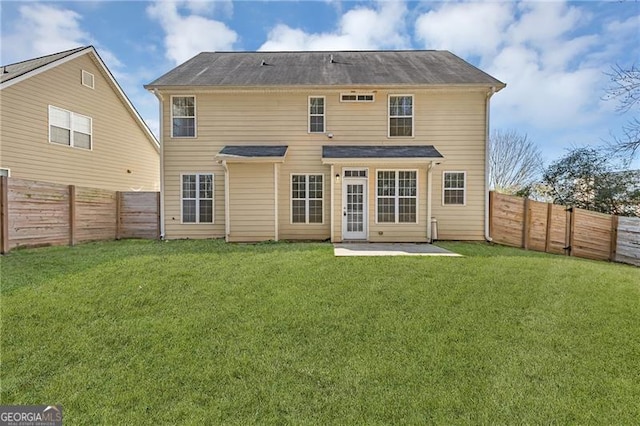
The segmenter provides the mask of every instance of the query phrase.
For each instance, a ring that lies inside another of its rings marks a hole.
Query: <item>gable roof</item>
[[[77,48],[40,57],[27,60],[12,64],[2,66],[2,73],[0,76],[0,82],[3,83],[26,74],[37,69],[53,63],[68,56],[86,49],[86,47],[79,47]]]
[[[492,86],[499,90],[506,85],[448,51],[420,50],[404,51],[262,52],[202,52],[144,87],[150,89],[165,86],[316,86],[373,86],[396,85],[410,86],[423,85],[473,85]]]
[[[159,150],[159,144],[156,138],[124,92],[93,46],[84,46],[56,53],[11,64],[1,66],[0,90],[4,89],[83,55],[90,54],[106,79],[110,82],[112,87],[118,96],[132,115],[156,150]]]

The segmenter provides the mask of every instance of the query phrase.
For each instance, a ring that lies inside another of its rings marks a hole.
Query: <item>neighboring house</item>
[[[447,51],[343,51],[339,52],[233,52],[201,53],[144,87],[157,95],[161,103],[162,233],[166,239],[226,237],[227,241],[253,241],[287,239],[389,242],[431,242],[431,217],[438,219],[438,239],[481,240],[488,234],[487,146],[490,96],[506,85]]]
[[[18,178],[115,190],[136,190],[159,191],[159,143],[139,115],[93,47],[87,46],[1,67],[0,82],[0,174]]]

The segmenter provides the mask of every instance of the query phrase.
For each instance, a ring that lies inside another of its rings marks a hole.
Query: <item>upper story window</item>
[[[94,75],[84,70],[82,70],[81,75],[81,84],[92,89],[94,89]]]
[[[309,112],[308,133],[325,133],[325,96],[310,96],[309,99]]]
[[[195,96],[171,96],[171,108],[172,130],[171,136],[175,138],[185,138],[196,137],[196,103]]]
[[[413,95],[389,95],[389,137],[413,137],[413,116],[414,112],[413,107]]]
[[[443,172],[443,205],[465,205],[466,199],[466,172],[454,172]]]
[[[358,94],[354,93],[346,93],[340,95],[340,102],[374,102],[375,98],[373,93]]]
[[[78,114],[53,106],[49,106],[49,142],[79,148],[88,149],[92,149],[92,118]]]

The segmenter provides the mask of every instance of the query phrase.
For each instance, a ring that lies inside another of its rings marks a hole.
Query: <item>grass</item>
[[[210,241],[126,241],[15,251],[1,259],[1,404],[62,404],[66,424],[244,424],[251,423],[376,424],[403,423],[474,424],[483,423],[636,424],[640,416],[640,268],[548,255],[486,244],[442,243],[443,247],[465,254],[464,258],[429,257],[333,258],[331,245],[319,243],[236,245]]]

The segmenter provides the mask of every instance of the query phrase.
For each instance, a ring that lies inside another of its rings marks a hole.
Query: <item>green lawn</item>
[[[406,423],[468,424],[485,423],[638,424],[640,409],[640,268],[541,254],[485,244],[440,243],[466,256],[462,258],[433,257],[333,258],[332,245],[317,243],[234,245],[216,241],[123,241],[16,251],[1,259],[1,404],[62,404],[66,424],[180,424],[256,423],[373,424]]]

